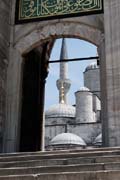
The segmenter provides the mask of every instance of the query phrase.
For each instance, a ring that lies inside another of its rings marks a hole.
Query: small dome
[[[85,70],[85,71],[93,69],[95,69],[99,68],[99,67],[96,62],[93,62],[87,66]]]
[[[70,105],[64,104],[60,103],[62,104],[57,104],[52,106],[45,112],[45,116],[48,117],[75,117],[75,107],[74,107]]]
[[[81,91],[88,91],[86,92],[90,91],[87,87],[82,87],[78,90]]]
[[[52,139],[50,145],[73,145],[86,146],[86,144],[82,138],[74,134],[70,133],[61,133],[63,134],[59,134]]]
[[[97,146],[101,146],[102,144],[102,134],[99,134],[95,139],[93,143],[93,144]]]

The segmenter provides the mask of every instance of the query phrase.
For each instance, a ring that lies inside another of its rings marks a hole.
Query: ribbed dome
[[[52,106],[45,112],[45,116],[48,117],[75,117],[75,107],[74,107],[70,105],[64,104],[60,103],[62,104],[57,104]]]
[[[60,134],[54,137],[51,141],[50,145],[75,145],[86,146],[86,144],[82,138],[74,134],[70,133],[63,133],[61,134]]]
[[[102,145],[102,134],[99,134],[95,139],[93,143],[95,145]]]
[[[93,69],[99,68],[99,67],[96,62],[93,62],[87,66],[85,70],[85,71]]]

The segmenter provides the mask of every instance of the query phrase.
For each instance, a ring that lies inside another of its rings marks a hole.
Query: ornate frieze
[[[104,0],[19,0],[17,1],[16,14],[16,23],[19,22],[27,22],[31,20],[33,21],[37,19],[42,20],[49,19],[53,19],[65,17],[71,17],[75,16],[91,14],[103,12],[103,5],[102,1]]]

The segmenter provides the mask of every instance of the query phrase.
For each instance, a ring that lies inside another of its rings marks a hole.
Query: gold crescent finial
[[[63,104],[65,103],[65,99],[64,101],[65,96],[64,91],[64,86],[62,81],[60,91],[60,103]]]

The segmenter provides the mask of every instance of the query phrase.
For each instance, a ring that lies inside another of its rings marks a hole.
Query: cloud
[[[51,66],[50,64],[49,71],[49,76],[57,78],[58,76],[59,78],[59,64],[52,64]]]

